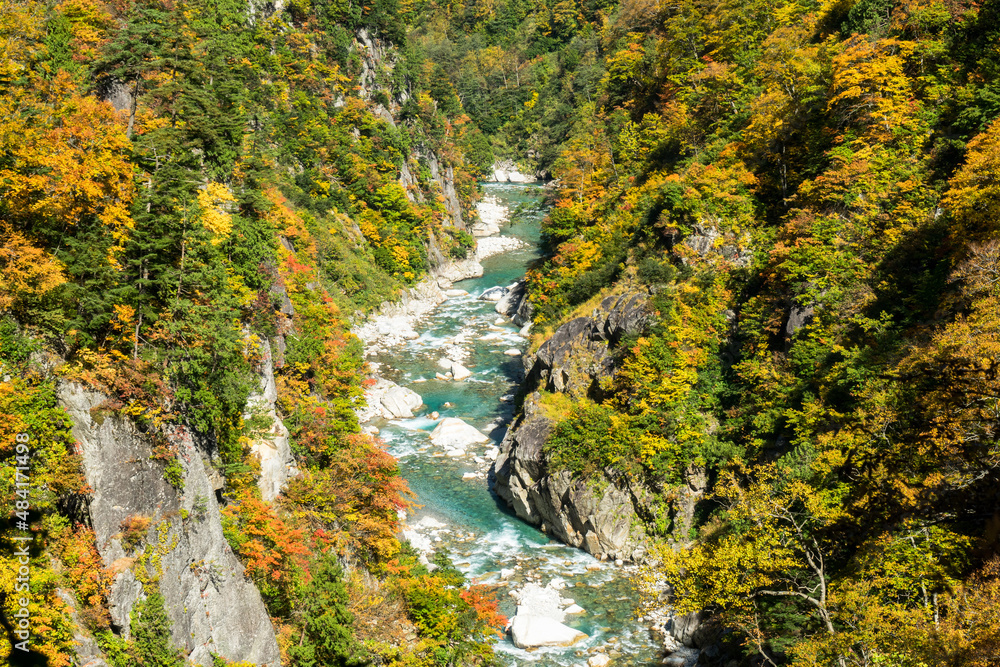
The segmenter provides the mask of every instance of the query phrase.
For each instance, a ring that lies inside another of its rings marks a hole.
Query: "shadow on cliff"
[[[50,663],[47,657],[33,650],[24,651],[12,649],[8,664],[12,667],[48,667]],[[6,614],[8,594],[0,591],[0,625],[2,625],[4,634],[13,647],[20,641],[14,634],[15,628],[13,622]],[[29,647],[34,642],[29,639]]]

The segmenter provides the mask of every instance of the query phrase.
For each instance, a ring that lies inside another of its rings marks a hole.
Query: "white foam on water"
[[[425,416],[406,419],[393,420],[389,423],[394,424],[411,431],[427,431],[432,430],[438,424],[438,420],[434,420]]]
[[[386,449],[388,453],[398,460],[407,458],[418,455],[420,451],[411,443],[401,440],[393,440],[383,437],[382,439],[387,445]]]

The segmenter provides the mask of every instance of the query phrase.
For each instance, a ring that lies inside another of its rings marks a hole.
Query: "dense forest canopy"
[[[82,621],[115,665],[180,663],[165,637],[147,517],[136,516],[121,532],[148,594],[128,640],[112,631],[107,609],[112,577],[79,510],[89,492],[56,386],[72,381],[105,393],[104,413],[128,418],[153,441],[166,480],[181,483],[176,452],[164,434],[177,425],[199,436],[225,480],[223,527],[272,616],[286,664],[455,664],[491,661],[489,642],[502,619],[486,592],[466,586],[445,555],[429,569],[395,536],[408,493],[393,459],[358,427],[355,411],[366,369],[349,321],[420,281],[437,261],[464,257],[474,242],[458,221],[497,159],[555,179],[543,232],[546,256],[528,274],[537,345],[561,323],[628,285],[648,291],[657,315],[650,328],[621,346],[614,375],[600,390],[553,403],[558,420],[545,449],[551,465],[598,484],[611,470],[637,479],[667,500],[695,474],[710,480],[691,526],[668,520],[646,527],[658,546],[640,582],[654,599],[667,591],[678,610],[705,610],[722,631],[730,660],[773,665],[993,665],[1000,654],[1000,378],[1000,5],[970,0],[560,0],[247,1],[243,0],[11,0],[0,6],[0,456],[15,460],[15,433],[31,428],[41,445],[33,457],[33,615],[46,628],[33,648],[53,665],[71,664],[74,620],[56,589],[73,589]],[[279,409],[303,472],[273,504],[261,499],[249,445],[260,425],[244,413],[268,339],[288,343],[274,355]],[[12,613],[15,560],[6,546],[0,562],[4,615]],[[0,479],[5,508],[14,517],[17,487],[9,465]],[[460,210],[453,210],[439,174],[447,169]],[[13,522],[0,539],[12,545]]]
[[[299,665],[429,661],[467,661],[486,654],[497,620],[491,599],[467,587],[445,557],[434,574],[397,540],[398,513],[410,500],[394,459],[358,428],[355,411],[365,372],[359,341],[349,333],[348,319],[394,297],[427,274],[430,250],[462,258],[474,243],[459,222],[476,196],[474,166],[466,166],[463,149],[474,137],[461,108],[441,110],[427,92],[435,85],[425,62],[402,53],[406,31],[395,3],[297,2],[277,8],[267,3],[68,0],[60,3],[8,2],[0,6],[0,103],[4,119],[0,133],[0,315],[0,415],[3,455],[14,461],[16,432],[30,430],[39,447],[33,458],[33,568],[31,613],[38,630],[31,647],[51,665],[70,664],[74,622],[58,588],[73,590],[83,623],[114,665],[180,664],[165,628],[151,516],[129,516],[118,536],[148,594],[144,609],[133,612],[131,640],[111,628],[107,605],[114,572],[102,562],[84,512],[89,493],[66,415],[56,401],[56,386],[71,381],[104,393],[103,414],[126,417],[152,441],[166,481],[183,486],[182,467],[170,436],[179,429],[196,435],[225,479],[222,527],[273,618],[284,662]],[[263,502],[256,482],[259,466],[249,446],[270,428],[262,417],[245,412],[262,364],[273,360],[279,408],[303,474],[291,481],[279,503]],[[0,577],[5,618],[16,611],[14,550],[5,546]],[[13,520],[16,497],[13,465],[3,471],[3,498]],[[441,167],[460,209],[450,207],[432,170]],[[13,521],[2,539],[13,546]]]
[[[559,180],[545,228],[548,258],[529,274],[537,326],[547,327],[588,312],[605,295],[630,284],[651,289],[658,317],[651,329],[628,343],[608,384],[566,405],[547,447],[552,464],[598,482],[610,469],[640,478],[666,496],[693,475],[708,474],[712,491],[698,504],[696,526],[650,525],[663,539],[659,562],[647,569],[653,594],[667,585],[681,610],[709,610],[720,626],[735,629],[743,651],[766,664],[894,665],[991,664],[998,654],[998,476],[995,286],[998,253],[996,171],[1000,147],[997,5],[972,2],[644,2],[598,5],[568,1],[530,7],[474,3],[418,25],[411,38],[443,50],[470,117],[493,136],[496,153],[516,157]],[[505,108],[478,102],[499,95]]]

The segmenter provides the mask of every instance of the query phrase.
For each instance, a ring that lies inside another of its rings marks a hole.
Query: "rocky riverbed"
[[[367,430],[377,433],[400,462],[401,470],[422,507],[409,517],[404,535],[427,560],[438,549],[447,549],[455,563],[471,580],[496,586],[501,590],[501,611],[512,618],[507,637],[497,644],[497,652],[508,665],[529,660],[547,665],[659,665],[663,645],[649,632],[656,619],[637,620],[636,596],[631,581],[635,569],[614,560],[600,562],[591,555],[565,545],[517,518],[491,493],[489,475],[513,416],[513,396],[523,376],[522,354],[527,346],[525,326],[530,315],[519,281],[527,264],[535,257],[540,209],[532,220],[506,222],[500,236],[480,238],[516,238],[519,247],[494,256],[483,263],[484,276],[453,284],[438,282],[395,310],[387,309],[367,322],[362,332],[368,356],[379,377],[369,392],[369,408],[361,415]],[[529,199],[522,186],[490,186],[498,197],[519,204]]]

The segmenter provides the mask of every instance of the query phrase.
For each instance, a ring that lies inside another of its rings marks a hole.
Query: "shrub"
[[[136,551],[141,544],[145,541],[151,521],[150,517],[136,514],[128,517],[121,522],[120,527],[120,533],[122,545],[126,552]]]

